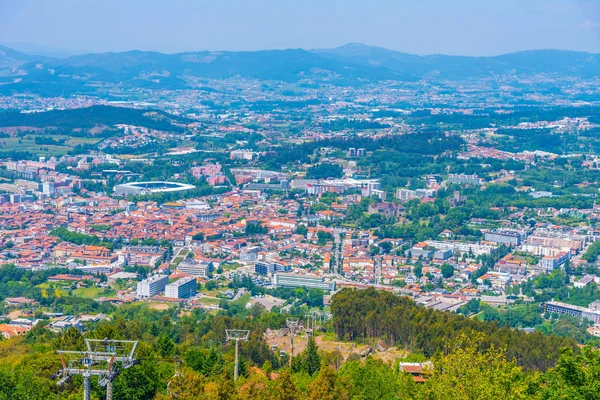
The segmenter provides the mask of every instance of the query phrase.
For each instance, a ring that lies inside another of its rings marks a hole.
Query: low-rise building
[[[509,246],[519,246],[521,243],[521,236],[518,232],[510,231],[491,231],[485,233],[484,237],[485,241],[508,245]]]
[[[290,273],[275,273],[273,282],[275,287],[293,287],[291,288],[301,287],[309,289],[316,288],[326,291],[335,291],[335,281],[326,281],[324,277],[312,275],[306,275]]]
[[[196,277],[206,278],[211,271],[212,267],[212,262],[206,261],[197,262],[193,260],[183,260],[177,267],[177,271],[187,275],[190,275]]]

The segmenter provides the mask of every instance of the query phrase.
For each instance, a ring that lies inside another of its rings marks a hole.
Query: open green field
[[[220,303],[220,299],[210,298],[200,297],[198,300],[198,302],[202,304],[213,305],[217,305]]]
[[[251,294],[247,293],[243,295],[238,299],[232,302],[232,303],[244,305],[245,306],[251,299]]]
[[[208,290],[203,286],[201,290],[197,292],[200,294],[203,294],[207,296],[215,297],[219,294],[219,290],[223,290],[222,288],[215,290]]]
[[[115,297],[116,293],[114,290],[95,287],[90,287],[86,288],[79,288],[73,291],[73,295],[78,297],[85,298],[93,299],[103,297]]]
[[[177,267],[184,259],[184,257],[178,256],[173,260],[172,264],[171,262],[171,267]]]
[[[242,265],[237,263],[224,263],[220,265],[222,267],[224,271],[230,271],[235,270],[241,267],[242,267]]]
[[[181,249],[178,253],[176,257],[175,257],[170,265],[171,268],[175,268],[186,258],[189,253],[189,250],[185,249]]]
[[[63,135],[35,135],[31,134],[24,137],[13,137],[0,139],[0,142],[4,144],[4,146],[0,148],[0,152],[25,151],[37,154],[52,155],[66,154],[69,151],[73,149],[79,144],[93,144],[98,142],[103,139],[91,137],[74,137]],[[52,138],[57,141],[65,140],[64,144],[60,145],[40,144],[35,144],[35,136],[42,138]]]
[[[51,289],[60,296],[68,296],[70,291],[73,296],[84,298],[93,299],[103,297],[116,297],[116,291],[110,289],[100,288],[95,286],[86,288],[78,288],[72,291],[69,284],[61,282],[47,282],[40,284],[36,286],[42,290],[47,290]]]
[[[55,290],[54,291],[57,296],[68,296],[69,292],[69,290],[64,288],[68,288],[68,285],[61,283],[56,282],[56,283],[47,282],[38,285],[36,286],[42,290],[42,295],[44,295],[44,291],[46,291],[49,289]]]

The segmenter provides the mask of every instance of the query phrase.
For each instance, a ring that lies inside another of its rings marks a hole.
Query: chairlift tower
[[[305,314],[307,318],[308,328],[313,330],[312,331],[313,336],[314,336],[314,332],[316,328],[316,322],[322,323],[331,319],[331,313],[319,310],[311,310]],[[311,328],[311,324],[312,322],[312,326]]]
[[[290,343],[291,347],[290,360],[290,366],[291,368],[294,352],[294,336],[304,328],[303,322],[298,319],[299,318],[295,318],[291,317],[293,318],[289,318],[285,321],[287,326],[290,331]]]
[[[139,363],[139,360],[134,359],[134,353],[138,343],[137,341],[114,340],[106,338],[104,339],[85,339],[86,351],[74,351],[58,350],[57,352],[60,358],[62,367],[54,376],[60,380],[56,383],[61,386],[68,381],[74,375],[81,375],[84,381],[83,400],[90,400],[90,380],[91,376],[97,376],[99,385],[106,388],[106,400],[112,400],[113,390],[113,382],[119,374],[119,371],[115,371],[115,363],[121,363],[121,369],[127,369]]]
[[[227,340],[231,341],[235,341],[235,352],[234,375],[234,381],[237,381],[238,377],[239,369],[239,340],[248,341],[249,330],[226,330]]]

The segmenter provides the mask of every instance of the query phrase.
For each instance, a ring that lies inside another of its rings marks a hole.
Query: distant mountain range
[[[458,79],[491,77],[501,75],[532,75],[541,73],[586,78],[598,76],[600,72],[600,55],[581,52],[550,50],[541,50],[520,52],[491,57],[479,57],[432,55],[420,56],[359,44],[349,44],[338,48],[309,50],[297,49],[257,51],[250,52],[208,51],[173,54],[144,51],[137,51],[88,54],[59,58],[26,54],[0,45],[0,94],[31,92],[50,95],[93,92],[104,83],[135,87],[178,89],[189,87],[191,78],[223,78],[238,77],[293,82],[308,78],[320,82],[328,82],[341,85],[354,85],[379,81],[414,81],[425,78],[436,79]]]
[[[435,74],[445,78],[453,78],[482,77],[511,74],[518,75],[549,73],[588,78],[600,75],[600,54],[582,52],[555,50],[540,50],[524,51],[489,57],[452,56],[444,55],[427,55],[421,56],[360,44],[348,44],[337,48],[312,50],[316,54],[346,62],[381,67],[420,77]]]

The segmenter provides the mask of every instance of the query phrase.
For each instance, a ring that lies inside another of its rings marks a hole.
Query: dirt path
[[[359,355],[370,346],[364,345],[358,345],[354,343],[342,342],[327,340],[325,336],[321,335],[315,337],[315,341],[320,350],[327,352],[337,352],[339,348],[341,360],[346,360],[351,354],[355,354]],[[279,351],[283,350],[289,354],[291,349],[290,342],[290,337],[286,335],[282,337],[278,336],[274,333],[269,334],[265,334],[265,338],[269,346],[278,345],[274,351]],[[405,357],[409,354],[405,351],[390,347],[387,351],[379,352],[375,350],[372,354],[375,358],[381,359],[387,363],[392,363],[396,358]],[[304,334],[299,336],[294,336],[294,354],[297,355],[305,349],[307,342],[307,338]]]

